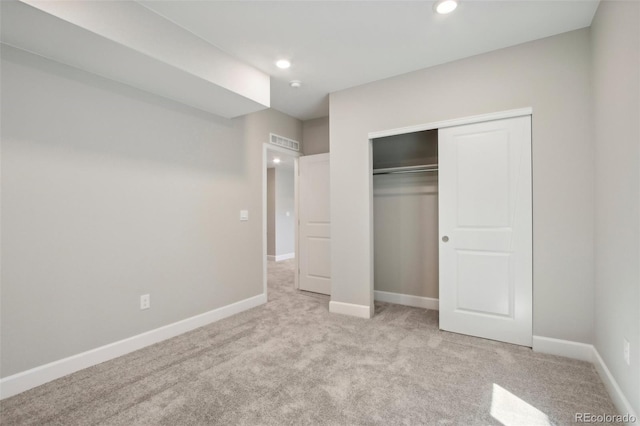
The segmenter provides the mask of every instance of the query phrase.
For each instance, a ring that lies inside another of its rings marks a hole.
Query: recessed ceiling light
[[[452,12],[456,9],[458,5],[458,1],[456,0],[441,0],[437,2],[436,2],[434,6],[434,9],[437,13],[442,14],[447,14]]]
[[[278,158],[274,158],[273,161],[274,164],[279,164],[281,160]]]
[[[289,82],[290,86],[290,87],[295,88],[300,88],[302,84],[303,83],[299,80],[293,80]]]
[[[285,59],[281,59],[276,62],[276,66],[279,68],[284,69],[288,69],[291,65],[290,61],[289,61]]]

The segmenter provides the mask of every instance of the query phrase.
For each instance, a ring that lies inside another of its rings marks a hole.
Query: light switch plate
[[[241,210],[240,213],[240,220],[243,221],[248,221],[249,217],[249,215],[248,210]]]
[[[625,338],[623,338],[623,356],[625,361],[627,365],[630,365],[630,345],[629,341]]]

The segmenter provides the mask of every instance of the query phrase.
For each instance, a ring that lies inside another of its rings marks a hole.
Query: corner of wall
[[[596,365],[619,410],[640,412],[640,346],[640,268],[637,260],[640,256],[640,146],[640,42],[640,3],[634,2],[602,1],[599,5],[590,28],[592,107],[592,117],[595,153],[595,263],[594,351],[597,355]],[[627,364],[622,356],[623,338],[631,344],[631,362]],[[615,398],[617,392],[623,398]]]

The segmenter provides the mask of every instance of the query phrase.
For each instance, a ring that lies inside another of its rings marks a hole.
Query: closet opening
[[[438,129],[433,129],[371,139],[372,152],[373,228],[374,296],[375,300],[430,309],[438,309],[439,287],[439,231],[438,208]]]
[[[440,330],[531,347],[533,339],[533,265],[531,133],[532,108],[519,109],[403,128],[369,133],[371,258],[371,299],[387,302],[437,310]]]

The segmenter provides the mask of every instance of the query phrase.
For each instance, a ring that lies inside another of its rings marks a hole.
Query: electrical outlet
[[[150,307],[150,294],[145,294],[140,296],[140,309],[142,310],[149,309]]]
[[[629,364],[630,366],[630,345],[629,341],[625,338],[623,338],[623,351],[624,359],[628,366]]]

